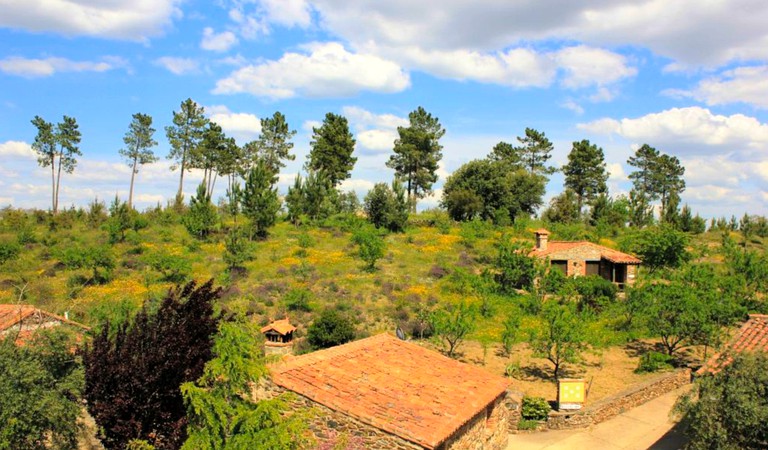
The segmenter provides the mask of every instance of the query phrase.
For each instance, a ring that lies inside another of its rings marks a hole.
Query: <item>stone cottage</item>
[[[36,330],[55,327],[63,325],[74,329],[81,332],[91,330],[86,326],[46,311],[41,310],[30,305],[0,304],[0,339],[11,333],[17,333],[16,341],[21,341],[33,334]]]
[[[712,356],[695,374],[698,376],[717,373],[732,362],[734,354],[749,352],[759,352],[768,353],[768,315],[758,314],[750,314],[749,318],[727,344],[722,351]]]
[[[362,441],[364,448],[376,450],[416,450],[420,449],[451,450],[500,450],[506,448],[510,413],[505,403],[509,381],[479,368],[450,359],[441,354],[386,334],[380,335],[285,360],[270,366],[271,381],[256,393],[256,397],[272,396],[287,391],[295,393],[292,408],[310,410],[309,428],[320,444],[340,433]]]
[[[536,245],[530,256],[548,259],[552,268],[560,269],[568,276],[574,276],[597,275],[616,284],[621,288],[635,283],[638,268],[642,261],[635,256],[586,241],[549,241],[549,232],[544,229],[535,230]]]

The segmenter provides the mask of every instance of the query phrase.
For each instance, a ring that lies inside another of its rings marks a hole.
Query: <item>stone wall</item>
[[[633,387],[623,392],[600,400],[578,411],[566,412],[551,412],[547,421],[547,428],[555,430],[560,429],[567,429],[582,428],[605,421],[641,404],[691,383],[691,372],[689,368],[670,374],[666,374]]]
[[[342,435],[363,441],[364,448],[372,450],[424,450],[422,446],[406,440],[347,415],[329,408],[301,395],[291,392],[290,409],[307,413],[306,425],[318,444],[332,441]],[[452,437],[438,447],[437,450],[504,450],[507,446],[510,411],[506,402],[506,395],[502,395],[495,401],[454,433]],[[272,398],[287,391],[281,387],[276,385],[269,380],[262,380],[259,385],[254,387],[253,396],[255,400]]]
[[[441,450],[502,450],[507,447],[508,439],[508,426],[510,413],[505,400],[505,395],[501,395],[490,405],[457,431],[444,443],[437,448]]]

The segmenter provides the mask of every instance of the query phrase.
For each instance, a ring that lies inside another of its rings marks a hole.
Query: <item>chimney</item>
[[[545,229],[542,228],[535,231],[536,241],[536,250],[543,251],[547,250],[548,238],[550,233]]]

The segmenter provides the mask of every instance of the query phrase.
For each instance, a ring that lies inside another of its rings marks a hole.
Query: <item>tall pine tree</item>
[[[416,210],[416,200],[424,197],[432,192],[432,187],[438,178],[436,173],[439,162],[442,158],[442,147],[439,142],[440,138],[445,134],[445,130],[441,125],[438,118],[433,116],[421,106],[409,114],[409,127],[398,127],[398,137],[394,145],[393,153],[387,163],[387,167],[394,169],[397,177],[404,181],[412,211]]]
[[[356,142],[349,128],[347,119],[343,116],[331,113],[327,113],[321,127],[313,127],[313,136],[310,144],[311,148],[306,166],[308,171],[316,171],[324,174],[334,188],[342,181],[349,178],[357,158],[352,156]]]
[[[152,126],[152,117],[148,115],[140,113],[132,115],[133,119],[123,139],[125,148],[119,150],[120,154],[125,157],[132,170],[128,203],[129,208],[133,207],[133,197],[135,176],[138,172],[140,166],[154,162],[158,160],[151,148],[158,144],[153,137],[155,130]]]

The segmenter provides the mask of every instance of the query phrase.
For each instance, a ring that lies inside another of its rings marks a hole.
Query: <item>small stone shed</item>
[[[636,281],[637,267],[641,264],[641,260],[634,256],[620,251],[586,241],[549,241],[549,232],[544,229],[535,230],[536,246],[530,255],[542,258],[547,258],[550,262],[551,267],[561,270],[568,276],[574,276],[597,275],[616,284],[622,289],[625,285],[633,285]]]
[[[276,320],[261,328],[261,332],[265,337],[265,354],[286,354],[290,353],[293,345],[294,334],[296,327],[292,325],[287,317],[283,319]]]
[[[381,334],[369,338],[285,360],[270,367],[272,382],[256,396],[271,396],[287,391],[294,392],[293,409],[307,408],[311,411],[309,428],[320,444],[335,435],[344,434],[363,441],[363,448],[377,450],[416,450],[420,449],[451,450],[501,450],[507,447],[509,410],[505,403],[508,380],[473,366],[459,362],[415,344],[402,341],[388,334]]]
[[[714,355],[695,373],[698,376],[717,373],[732,362],[734,354],[749,352],[759,352],[768,353],[768,315],[758,314],[750,314],[749,319],[742,326],[721,352]]]
[[[86,326],[68,319],[34,307],[30,305],[4,304],[0,304],[0,339],[11,333],[17,333],[17,342],[22,341],[38,330],[48,328],[64,325],[79,331],[87,331],[91,329]]]

